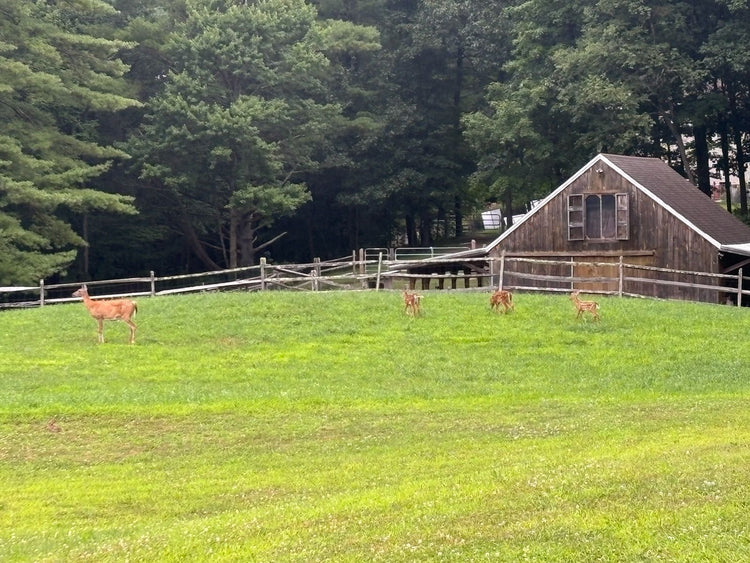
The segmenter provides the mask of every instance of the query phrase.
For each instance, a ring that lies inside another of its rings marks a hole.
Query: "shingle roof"
[[[638,157],[604,154],[599,156],[624,174],[648,194],[670,210],[706,238],[711,239],[720,245],[750,243],[750,228],[710,199],[666,163],[656,158]]]

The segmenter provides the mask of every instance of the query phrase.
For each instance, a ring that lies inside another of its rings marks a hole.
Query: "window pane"
[[[586,230],[586,238],[597,239],[601,238],[601,219],[600,198],[596,195],[590,195],[585,198],[586,214],[585,222]]]
[[[628,193],[622,193],[616,195],[617,203],[617,238],[621,240],[625,240],[629,239],[629,208]]]
[[[601,223],[602,227],[601,234],[602,238],[616,238],[616,204],[614,195],[605,195],[607,194],[601,196]]]

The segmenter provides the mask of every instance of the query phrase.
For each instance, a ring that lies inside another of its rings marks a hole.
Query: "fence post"
[[[357,271],[356,256],[356,250],[352,250],[352,274],[356,276]]]
[[[741,266],[738,271],[738,283],[737,306],[741,308],[742,302],[742,298],[743,276],[743,269]]]
[[[624,283],[623,274],[624,269],[623,262],[623,256],[619,256],[618,274],[619,278],[618,287],[618,296],[622,298],[623,292],[623,287]]]
[[[575,259],[572,255],[571,257],[570,264],[570,289],[573,290],[575,289],[575,283],[574,279],[575,269]]]
[[[40,307],[43,307],[45,304],[45,292],[44,279],[40,279]]]
[[[155,296],[155,273],[154,271],[150,271],[150,294],[152,297]]]
[[[266,288],[266,275],[265,271],[266,263],[266,258],[261,256],[260,261],[260,271],[261,289],[263,292]]]
[[[365,257],[365,253],[364,248],[360,248],[359,251],[360,273],[363,276],[366,272]]]
[[[378,259],[378,263],[375,288],[377,292],[378,290],[379,292],[382,263],[382,260],[383,254],[381,250],[379,253]]]
[[[319,290],[319,277],[321,273],[320,257],[314,258],[313,278],[312,283],[314,292]]]
[[[504,249],[501,253],[500,271],[499,275],[498,286],[498,290],[502,290],[504,285],[504,277],[505,255],[505,251]]]

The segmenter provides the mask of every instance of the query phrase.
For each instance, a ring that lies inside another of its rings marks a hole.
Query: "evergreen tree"
[[[329,99],[330,61],[326,56],[327,38],[344,32],[344,26],[325,27],[317,20],[315,9],[301,0],[270,0],[250,4],[218,0],[187,2],[187,20],[177,29],[168,53],[174,65],[162,91],[150,100],[146,121],[139,136],[130,144],[141,165],[142,177],[160,191],[173,208],[178,225],[205,267],[214,268],[254,264],[256,255],[284,234],[269,230],[280,217],[291,214],[311,198],[303,177],[319,169],[328,155],[329,139],[341,117],[341,106]]]
[[[97,180],[113,160],[125,157],[123,152],[99,143],[97,116],[105,112],[116,112],[135,105],[122,78],[127,68],[115,55],[124,44],[101,35],[101,26],[114,12],[111,6],[99,0],[77,3],[17,2],[12,0],[0,0],[0,116],[4,125],[0,137],[0,284],[28,284],[64,271],[86,242],[73,227],[72,219],[90,213],[133,213],[132,198],[107,193],[97,186]]]

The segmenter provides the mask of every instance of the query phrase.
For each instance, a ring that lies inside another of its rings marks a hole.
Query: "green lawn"
[[[384,561],[750,561],[750,345],[750,310],[701,304],[601,297],[601,323],[578,319],[566,296],[516,294],[516,311],[503,316],[490,311],[488,293],[426,292],[421,318],[408,318],[398,292],[238,293],[140,299],[136,345],[127,345],[128,329],[122,322],[105,325],[105,344],[97,344],[95,324],[80,303],[0,313],[0,561]],[[47,429],[51,419],[61,431]]]

